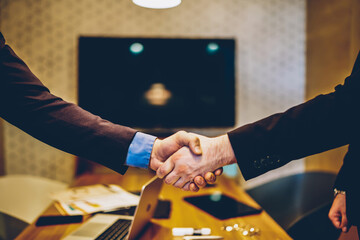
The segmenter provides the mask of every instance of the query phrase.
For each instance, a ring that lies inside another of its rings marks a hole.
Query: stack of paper
[[[97,212],[116,210],[116,209],[128,207],[137,205],[140,197],[136,195],[130,193],[126,191],[117,185],[106,185],[99,184],[95,185],[80,187],[71,188],[67,190],[55,193],[50,196],[57,201],[55,205],[60,212],[64,215],[79,215],[89,214]]]

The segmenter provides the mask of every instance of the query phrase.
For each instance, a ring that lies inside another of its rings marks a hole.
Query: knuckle
[[[165,174],[165,170],[161,167],[160,167],[157,172],[157,175],[162,176],[166,175]]]
[[[180,165],[177,170],[177,173],[180,174],[188,173],[188,167],[185,165]]]
[[[185,187],[186,183],[186,180],[185,182],[183,178],[177,182],[179,188],[182,189]]]
[[[165,178],[164,182],[167,184],[171,184],[171,179],[169,178]]]
[[[183,130],[181,130],[176,133],[176,134],[180,136],[184,136],[187,132]]]
[[[172,173],[173,174],[176,176],[180,176],[181,174],[181,173],[178,168],[177,168],[173,170]]]

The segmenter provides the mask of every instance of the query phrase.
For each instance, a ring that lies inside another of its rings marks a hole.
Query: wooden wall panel
[[[352,16],[351,23],[352,21],[351,32],[351,53],[350,53],[352,58],[351,61],[354,62],[358,53],[360,49],[360,0],[352,0],[352,11],[351,18]]]
[[[358,0],[319,0],[315,1],[309,0],[307,3],[307,43],[306,66],[307,70],[306,77],[306,99],[310,99],[321,93],[327,93],[333,91],[336,85],[343,82],[345,78],[349,75],[359,48],[359,38],[360,40],[359,25],[360,21],[359,16],[360,5]],[[342,164],[343,157],[346,152],[347,147],[343,147],[338,149],[333,150],[306,158],[306,170],[320,170],[324,171],[337,172]]]

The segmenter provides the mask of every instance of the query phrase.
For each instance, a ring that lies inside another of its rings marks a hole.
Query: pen
[[[223,239],[223,237],[221,236],[208,235],[206,236],[184,236],[183,239],[186,240],[214,240]]]
[[[178,236],[195,235],[210,235],[211,233],[211,229],[209,228],[197,228],[199,229],[193,228],[173,228],[172,231],[173,236]]]

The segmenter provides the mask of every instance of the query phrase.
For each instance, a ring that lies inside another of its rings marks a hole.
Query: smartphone
[[[219,219],[225,219],[255,214],[261,213],[262,209],[257,209],[240,202],[237,200],[226,195],[216,193],[216,194],[196,196],[186,197],[185,196],[184,200],[202,210],[215,217]]]

